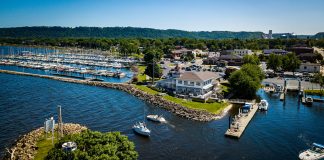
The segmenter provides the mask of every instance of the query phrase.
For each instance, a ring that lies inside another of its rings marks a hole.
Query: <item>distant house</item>
[[[321,69],[321,64],[315,63],[311,63],[307,62],[309,63],[301,63],[301,64],[298,70],[296,71],[300,72],[315,73],[320,73]]]
[[[302,61],[307,62],[316,63],[316,57],[317,57],[315,53],[301,53],[303,54],[299,54],[297,57]]]
[[[306,47],[291,47],[293,48],[290,48],[287,50],[293,52],[297,55],[307,53],[314,53],[314,48]]]
[[[233,66],[239,66],[243,65],[243,57],[238,55],[221,55],[219,59],[221,61],[226,61],[228,65]]]
[[[182,55],[185,55],[189,53],[193,53],[191,52],[193,51],[185,48],[181,48],[181,49],[172,50],[171,53],[171,58],[176,59],[180,59]]]
[[[276,54],[279,55],[286,55],[288,52],[284,50],[280,49],[264,49],[263,52],[264,55]]]
[[[181,74],[179,78],[176,78],[176,94],[186,95],[190,95],[205,99],[206,98],[210,96],[211,96],[213,89],[214,89],[215,79],[219,78],[215,73],[211,72],[185,72]]]
[[[235,54],[240,56],[251,55],[254,53],[250,50],[246,49],[234,49],[233,53],[234,51],[234,55]]]

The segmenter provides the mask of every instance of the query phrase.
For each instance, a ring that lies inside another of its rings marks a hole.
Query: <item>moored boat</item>
[[[269,105],[267,101],[263,99],[263,101],[262,99],[258,106],[259,111],[260,110],[264,110],[267,111],[268,109],[268,105]]]
[[[317,143],[313,143],[311,148],[301,152],[299,155],[299,159],[304,160],[316,160],[323,159],[324,157],[324,145],[319,144]]]
[[[165,118],[160,115],[147,115],[147,119],[153,121],[157,122],[164,123],[166,122]]]
[[[308,105],[312,105],[313,101],[313,98],[311,97],[306,97],[305,99],[305,103]]]

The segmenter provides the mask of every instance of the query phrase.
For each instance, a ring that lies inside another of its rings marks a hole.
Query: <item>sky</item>
[[[84,26],[107,27],[129,27],[127,26],[135,27],[164,29],[177,29],[189,31],[261,31],[265,33],[272,29],[274,33],[280,33],[313,34],[324,31],[324,0],[0,0],[0,27],[42,26],[56,26],[73,27]]]

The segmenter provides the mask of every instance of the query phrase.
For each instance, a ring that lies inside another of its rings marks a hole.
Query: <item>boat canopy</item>
[[[313,146],[323,149],[324,149],[324,145],[319,144],[317,143],[313,143]]]
[[[244,110],[248,110],[252,107],[251,106],[250,104],[246,104],[241,108]]]

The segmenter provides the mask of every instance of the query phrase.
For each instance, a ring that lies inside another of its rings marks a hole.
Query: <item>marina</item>
[[[119,82],[124,82],[128,81],[132,78],[133,74],[129,69],[136,61],[131,59],[119,58],[114,58],[110,56],[106,56],[99,54],[88,54],[84,53],[82,54],[68,53],[60,51],[53,50],[52,52],[44,51],[39,54],[37,49],[25,51],[21,49],[13,47],[0,47],[1,48],[7,48],[6,53],[2,50],[2,54],[0,58],[0,69],[4,69],[24,72],[67,77],[81,79],[88,79],[96,81]]]

